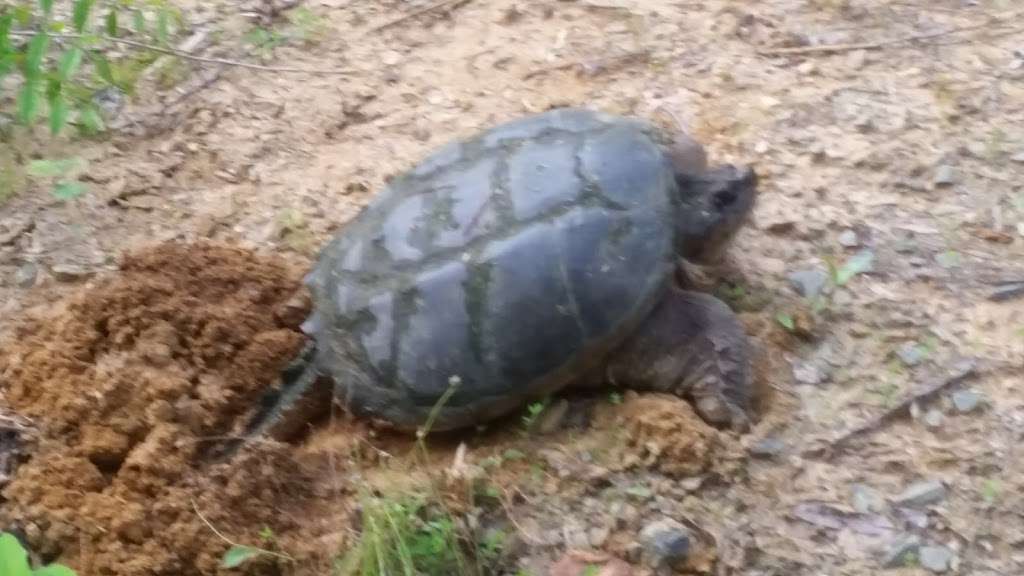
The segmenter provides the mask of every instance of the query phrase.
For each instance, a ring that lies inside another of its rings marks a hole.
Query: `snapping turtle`
[[[442,148],[396,178],[322,250],[307,282],[314,309],[301,328],[312,340],[299,359],[284,371],[282,391],[270,397],[250,430],[284,438],[329,403],[330,392],[353,413],[411,431],[431,419],[431,430],[442,431],[483,423],[573,383],[610,382],[629,388],[675,393],[690,400],[704,420],[721,427],[744,428],[748,422],[751,381],[747,342],[737,318],[724,303],[706,294],[685,290],[681,260],[702,263],[716,260],[751,211],[756,195],[756,176],[750,168],[704,166],[703,149],[684,137],[673,141],[645,122],[584,109],[562,108],[511,121]]]

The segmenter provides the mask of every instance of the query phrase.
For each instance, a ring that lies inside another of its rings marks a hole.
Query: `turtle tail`
[[[332,387],[323,378],[318,366],[316,344],[312,340],[303,347],[298,357],[281,371],[281,385],[278,389],[267,391],[260,400],[260,407],[246,425],[240,437],[233,438],[221,453],[225,455],[234,453],[243,444],[264,435],[279,441],[287,441],[296,438],[305,426],[325,415],[330,410]]]

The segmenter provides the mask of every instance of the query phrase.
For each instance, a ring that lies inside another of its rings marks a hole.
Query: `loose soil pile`
[[[120,272],[87,285],[48,314],[23,322],[0,357],[4,410],[36,427],[0,444],[14,472],[4,490],[0,526],[21,535],[40,561],[60,561],[87,575],[217,574],[224,552],[235,542],[283,552],[295,561],[283,563],[268,555],[242,565],[243,573],[323,573],[350,544],[359,491],[369,488],[391,495],[458,468],[457,444],[464,441],[473,447],[472,463],[516,450],[537,454],[538,444],[513,418],[482,434],[432,437],[429,463],[401,457],[413,450],[412,437],[370,430],[365,423],[334,419],[297,445],[258,440],[226,459],[214,448],[237,436],[281,371],[300,349],[304,339],[296,328],[308,309],[298,270],[279,260],[238,248],[208,244],[162,245],[125,256]],[[570,454],[548,449],[540,490],[571,490],[561,485],[570,467],[581,465],[593,474],[579,473],[597,487],[629,469],[641,468],[673,475],[695,475],[714,467],[724,438],[704,424],[681,398],[629,393],[621,406],[589,403],[590,421],[544,437],[550,447],[573,441],[592,450],[599,465],[576,463]],[[502,492],[521,484],[532,466],[512,462],[503,470],[490,470],[488,480]],[[611,541],[632,542],[633,526],[621,526],[611,534]]]
[[[298,536],[302,508],[315,489],[308,467],[297,466],[283,446],[267,443],[245,451],[233,463],[216,463],[204,457],[207,447],[235,430],[301,344],[302,336],[293,328],[302,311],[294,298],[300,274],[281,261],[240,249],[199,244],[183,246],[164,245],[125,257],[121,274],[96,282],[71,298],[59,313],[20,326],[1,363],[6,403],[17,413],[32,419],[40,430],[39,446],[3,491],[2,526],[22,532],[32,550],[47,559],[58,557],[84,574],[168,574],[211,573],[227,546],[205,521],[232,538],[253,540],[262,528]]]

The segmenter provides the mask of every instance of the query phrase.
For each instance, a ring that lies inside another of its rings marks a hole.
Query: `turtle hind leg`
[[[672,287],[636,331],[610,358],[606,372],[606,378],[626,388],[671,393],[688,399],[702,418],[713,426],[743,431],[749,428],[753,397],[751,350],[748,339],[738,318],[725,303],[707,294]]]
[[[332,391],[332,387],[321,374],[317,360],[317,350],[314,342],[308,342],[297,357],[281,371],[281,385],[279,389],[267,393],[261,400],[261,407],[248,424],[244,432],[244,438],[248,439],[262,435],[266,435],[277,440],[286,441],[295,438],[306,425],[326,415],[330,408]]]

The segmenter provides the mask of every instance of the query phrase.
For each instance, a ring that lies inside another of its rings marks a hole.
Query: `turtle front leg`
[[[673,286],[638,329],[612,356],[607,366],[606,378],[613,383],[627,388],[672,393],[688,399],[702,418],[712,425],[742,431],[749,429],[752,398],[751,350],[748,339],[738,318],[725,303],[707,294],[679,289]]]

